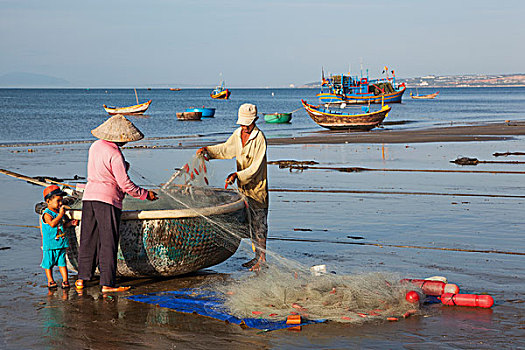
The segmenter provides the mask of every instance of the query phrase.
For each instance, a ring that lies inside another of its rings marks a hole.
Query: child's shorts
[[[55,266],[62,267],[66,266],[66,248],[62,248],[60,249],[43,250],[43,257],[42,262],[40,266],[45,269],[50,269]]]

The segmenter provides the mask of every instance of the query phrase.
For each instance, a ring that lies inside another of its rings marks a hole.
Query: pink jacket
[[[122,201],[126,193],[134,197],[142,200],[146,199],[148,191],[136,185],[129,178],[125,166],[125,159],[119,148],[115,143],[103,140],[97,140],[91,146],[89,150],[88,167],[88,181],[83,194],[83,201],[101,201],[122,209]]]

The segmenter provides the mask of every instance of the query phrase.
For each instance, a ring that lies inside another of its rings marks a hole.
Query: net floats
[[[490,308],[493,306],[494,302],[493,298],[489,295],[462,294],[445,293],[439,297],[439,298],[444,305],[455,306],[465,306],[486,308]]]
[[[413,304],[419,303],[420,299],[419,294],[415,291],[408,291],[405,296],[406,301]]]
[[[400,282],[409,283],[420,288],[424,294],[431,296],[436,296],[444,305],[453,306],[465,306],[487,308],[491,308],[494,304],[494,300],[492,296],[483,294],[484,295],[468,294],[459,294],[459,288],[456,284],[446,283],[446,281],[440,280],[410,279],[404,279]],[[408,302],[413,303],[419,302],[419,294],[414,291],[408,291],[405,296],[405,298]]]
[[[418,287],[422,290],[424,294],[434,296],[440,296],[445,293],[451,293],[455,294],[459,293],[459,288],[457,285],[435,280],[413,279],[404,279],[400,282],[411,283]]]

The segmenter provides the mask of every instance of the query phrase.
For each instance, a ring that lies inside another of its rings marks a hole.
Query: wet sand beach
[[[437,304],[423,306],[421,314],[396,322],[376,321],[357,326],[333,322],[303,327],[301,333],[284,330],[264,333],[211,319],[127,300],[126,296],[210,285],[214,282],[249,274],[239,266],[251,257],[251,248],[246,241],[233,257],[221,264],[192,275],[163,279],[137,279],[121,281],[133,287],[129,292],[104,297],[94,280],[80,296],[75,290],[48,292],[43,271],[39,266],[41,259],[39,231],[29,226],[38,224],[33,204],[41,201],[42,188],[2,175],[0,181],[4,199],[0,204],[0,348],[70,348],[117,349],[162,348],[166,349],[325,348],[429,348],[510,349],[523,347],[525,276],[524,255],[463,252],[458,250],[525,252],[523,240],[525,197],[524,175],[495,173],[499,171],[522,171],[525,167],[518,164],[482,164],[465,168],[449,162],[461,155],[494,161],[493,152],[525,151],[525,121],[506,123],[455,126],[417,130],[395,130],[381,129],[366,133],[315,132],[294,137],[269,138],[268,159],[312,160],[325,167],[350,167],[494,171],[490,173],[359,172],[349,173],[318,169],[291,171],[269,164],[270,207],[268,248],[274,253],[308,266],[326,264],[328,269],[338,274],[366,272],[392,272],[408,278],[422,278],[440,275],[459,285],[462,293],[491,294],[497,303],[490,309],[448,307]],[[32,152],[20,145],[0,148],[0,166],[26,175],[71,178],[75,175],[85,176],[88,144],[48,144],[31,144]],[[180,139],[144,140],[135,144],[144,148],[125,148],[124,153],[132,168],[131,177],[141,185],[152,187],[163,182],[193,155],[197,146],[218,141],[217,136]],[[211,161],[210,166],[210,184],[219,187],[224,184],[224,178],[234,167],[234,161]],[[393,245],[430,247],[435,249],[400,248]],[[508,156],[508,160],[524,160],[524,156]],[[379,245],[356,245],[360,241]],[[458,251],[439,250],[452,247]]]
[[[525,122],[518,121],[514,122],[509,121],[505,123],[494,123],[482,125],[469,125],[442,127],[437,127],[425,129],[411,130],[386,130],[376,129],[371,132],[353,132],[343,131],[337,132],[325,130],[303,136],[288,138],[274,138],[269,141],[269,145],[304,144],[325,144],[348,143],[411,143],[434,142],[463,142],[474,141],[505,140],[513,136],[525,135]]]

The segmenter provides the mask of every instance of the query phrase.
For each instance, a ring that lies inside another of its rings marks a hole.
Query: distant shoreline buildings
[[[423,87],[435,88],[458,87],[525,87],[525,73],[519,73],[517,74],[485,75],[480,74],[476,75],[459,75],[447,76],[429,75],[420,77],[408,78],[398,78],[397,82],[404,82],[408,88]],[[299,86],[305,88],[311,88],[320,87],[320,81]]]

